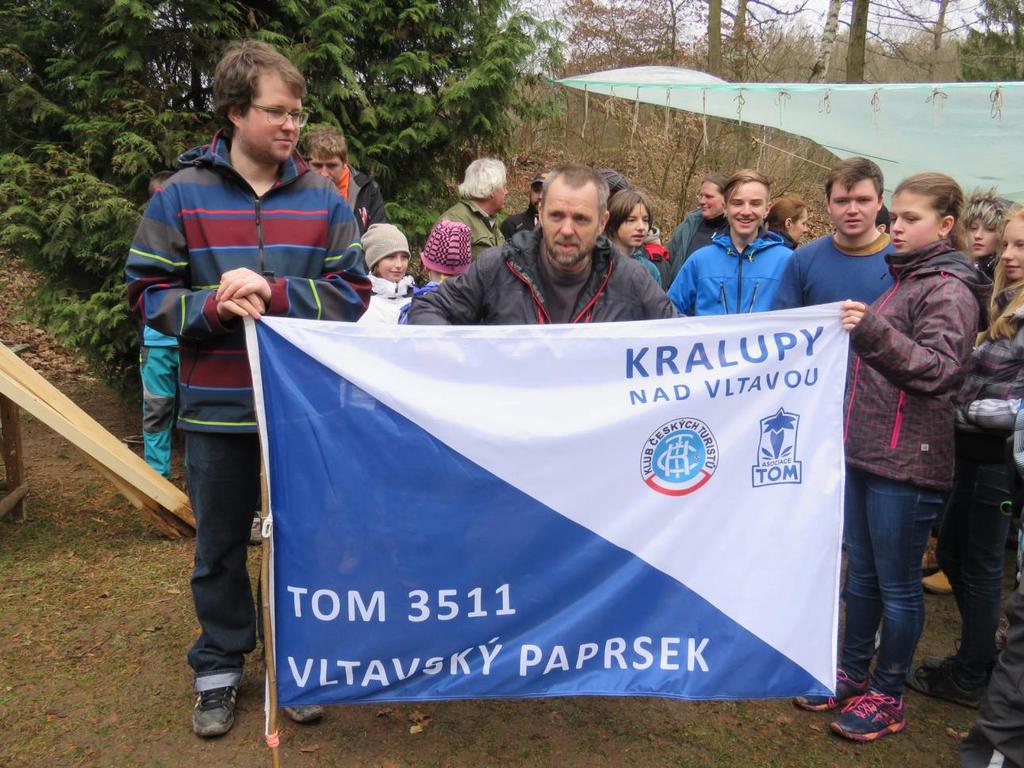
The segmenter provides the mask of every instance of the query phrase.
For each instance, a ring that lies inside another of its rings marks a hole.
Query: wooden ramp
[[[195,522],[187,496],[149,466],[129,448],[84,412],[66,396],[13,353],[7,346],[0,344],[0,394],[71,442],[112,482],[122,495],[145,514],[163,535],[174,538],[194,534]]]

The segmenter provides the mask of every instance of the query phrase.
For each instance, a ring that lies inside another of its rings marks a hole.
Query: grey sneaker
[[[925,695],[950,701],[966,707],[978,709],[987,687],[985,683],[969,688],[964,688],[954,680],[952,665],[929,669],[922,666],[915,669],[907,677],[906,685],[912,689]]]
[[[193,731],[197,735],[205,738],[223,735],[230,730],[234,722],[234,714],[237,696],[237,689],[234,685],[198,692],[192,716]]]
[[[292,707],[285,706],[283,708],[285,712],[292,721],[299,723],[308,723],[316,721],[322,718],[324,711],[322,705],[305,705]]]
[[[924,656],[920,666],[926,670],[935,670],[952,666],[955,660],[955,654],[943,657],[935,656]]]

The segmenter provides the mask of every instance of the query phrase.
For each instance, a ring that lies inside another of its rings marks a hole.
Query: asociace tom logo
[[[759,487],[782,484],[802,484],[802,462],[796,459],[797,441],[800,418],[799,414],[786,411],[781,407],[772,415],[760,420],[759,439],[757,454],[757,463],[752,468],[752,487]]]
[[[656,492],[672,496],[683,496],[697,491],[709,481],[717,468],[719,456],[717,442],[708,425],[696,418],[685,417],[662,424],[644,443],[641,454],[641,468],[643,481]]]

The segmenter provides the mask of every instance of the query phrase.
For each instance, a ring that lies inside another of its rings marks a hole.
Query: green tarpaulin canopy
[[[976,187],[996,187],[1001,195],[1024,203],[1024,83],[861,84],[731,83],[701,72],[679,68],[647,66],[611,70],[558,80],[562,85],[592,93],[770,127],[813,140],[841,158],[861,155],[875,160],[883,170],[889,191],[904,177],[923,171],[941,171],[952,175],[968,191]]]

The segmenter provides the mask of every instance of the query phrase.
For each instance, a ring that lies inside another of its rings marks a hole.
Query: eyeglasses
[[[279,107],[269,107],[253,103],[249,105],[261,111],[266,115],[267,120],[271,125],[280,126],[284,125],[290,117],[297,127],[302,128],[308,121],[309,117],[309,113],[303,110],[287,111]]]

